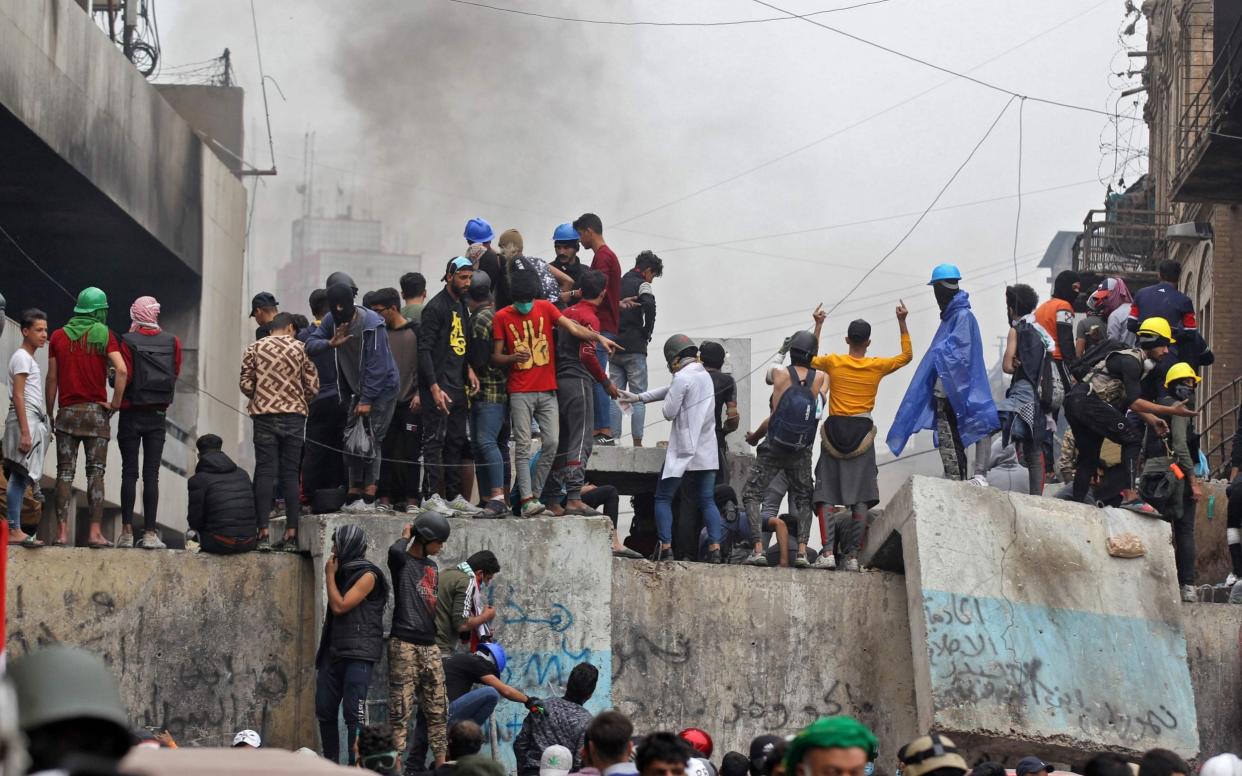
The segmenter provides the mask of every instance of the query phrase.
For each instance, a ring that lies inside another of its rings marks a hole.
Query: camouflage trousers
[[[761,541],[762,521],[762,503],[769,487],[778,473],[784,473],[790,499],[790,512],[797,521],[798,544],[804,544],[808,542],[812,521],[812,504],[813,483],[811,465],[813,448],[795,452],[779,452],[773,449],[765,442],[759,445],[742,497],[747,513],[752,539],[756,542]]]
[[[946,479],[961,481],[967,479],[967,457],[957,427],[956,417],[948,398],[937,396],[935,401],[938,448]]]
[[[100,523],[103,516],[104,482],[107,449],[111,433],[108,413],[100,404],[88,403],[61,408],[57,416],[55,429],[57,468],[57,479],[55,493],[55,506],[58,523],[66,523],[69,518],[79,442],[85,451],[85,468],[87,483],[87,497],[91,523]]]
[[[440,652],[436,645],[422,646],[391,637],[389,641],[389,717],[399,758],[405,755],[409,737],[409,725],[416,701],[426,721],[430,746],[437,758],[447,757],[447,726],[448,704]]]

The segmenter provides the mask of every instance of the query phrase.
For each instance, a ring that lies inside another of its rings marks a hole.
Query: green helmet
[[[689,337],[683,334],[675,334],[668,338],[665,343],[663,349],[664,357],[667,363],[671,365],[684,353],[688,350],[693,350],[697,351],[697,347]]]
[[[81,314],[89,314],[109,307],[106,295],[102,290],[96,287],[87,287],[80,292],[74,309],[74,313]]]
[[[76,718],[89,718],[113,723],[125,731],[129,731],[129,720],[122,703],[116,678],[98,655],[75,647],[55,644],[23,656],[12,663],[7,673],[17,694],[19,726],[24,732],[53,723]]]

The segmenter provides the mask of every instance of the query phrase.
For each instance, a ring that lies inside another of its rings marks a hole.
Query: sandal
[[[20,544],[22,547],[29,548],[41,548],[45,546],[44,542],[31,534],[26,537]]]
[[[110,541],[105,539],[101,542],[88,542],[87,546],[92,549],[100,549],[113,548],[115,545]]]

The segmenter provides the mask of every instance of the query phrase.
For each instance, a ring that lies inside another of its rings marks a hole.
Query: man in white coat
[[[721,518],[714,497],[718,455],[713,418],[715,403],[713,383],[709,374],[698,358],[698,349],[688,336],[677,334],[666,340],[663,353],[674,378],[669,386],[639,394],[621,391],[621,400],[626,403],[664,401],[663,414],[672,424],[662,475],[654,497],[655,518],[660,546],[656,553],[656,561],[672,559],[672,500],[683,484],[698,502],[708,529],[708,563],[720,563]]]

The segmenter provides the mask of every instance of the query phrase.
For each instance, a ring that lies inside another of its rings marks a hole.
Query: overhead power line
[[[492,5],[472,0],[448,0],[453,3],[506,13],[542,19],[595,25],[634,27],[723,27],[775,22],[794,21],[794,17],[786,16],[749,19],[697,22],[632,21],[593,19],[555,15]],[[889,2],[891,0],[868,0],[851,5],[811,12],[804,15],[810,17],[840,12]]]

